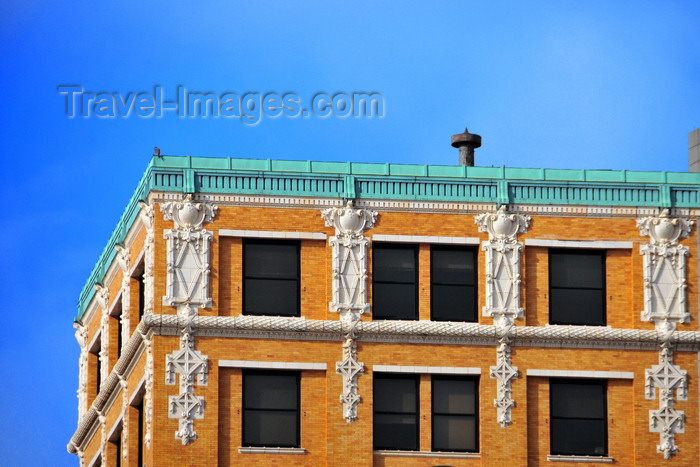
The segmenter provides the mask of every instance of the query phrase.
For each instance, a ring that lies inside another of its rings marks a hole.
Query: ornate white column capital
[[[658,216],[653,216],[637,219],[637,226],[640,230],[640,236],[650,236],[650,244],[656,246],[676,246],[681,238],[687,238],[694,222],[683,218],[671,217],[668,209],[664,209]]]
[[[139,201],[138,205],[141,209],[139,213],[139,218],[142,223],[147,230],[150,230],[153,226],[154,217],[155,213],[154,207],[152,204],[148,204],[143,201]]]
[[[95,297],[97,301],[98,305],[101,309],[103,313],[107,310],[109,302],[109,289],[105,287],[100,283],[96,283],[94,287],[96,292]]]
[[[526,232],[529,226],[530,216],[514,213],[508,213],[504,204],[496,212],[490,213],[483,213],[475,216],[475,222],[479,227],[479,231],[489,233],[489,241],[495,243],[515,243],[517,240],[517,234]]]
[[[364,231],[374,227],[378,216],[377,212],[371,210],[354,208],[352,201],[348,201],[345,207],[335,207],[326,209],[322,211],[322,218],[324,219],[326,226],[336,228],[336,237],[353,238],[361,238]]]
[[[174,221],[176,225],[176,229],[185,230],[200,230],[204,223],[208,223],[212,221],[216,214],[218,207],[206,202],[194,202],[190,193],[180,202],[168,202],[161,204],[161,210],[165,220],[170,220]]]
[[[123,273],[128,273],[130,265],[130,249],[120,244],[116,244],[115,247],[117,253],[116,257],[118,266],[119,266]]]

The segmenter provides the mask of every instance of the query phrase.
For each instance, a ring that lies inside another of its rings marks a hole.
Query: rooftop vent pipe
[[[474,152],[475,148],[479,148],[481,145],[481,136],[476,134],[471,134],[466,127],[464,133],[456,134],[451,137],[451,145],[456,148],[459,148],[459,165],[474,166]]]

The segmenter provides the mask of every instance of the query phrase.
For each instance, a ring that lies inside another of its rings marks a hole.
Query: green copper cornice
[[[340,200],[353,199],[477,202],[500,204],[562,205],[700,208],[700,173],[690,173],[563,169],[418,165],[379,163],[292,161],[264,159],[200,158],[173,156],[154,156],[137,187],[81,293],[76,321],[80,321],[94,294],[94,285],[102,281],[115,255],[115,245],[122,242],[139,215],[138,201],[146,199],[151,191],[164,191],[188,193],[239,194],[336,198]]]

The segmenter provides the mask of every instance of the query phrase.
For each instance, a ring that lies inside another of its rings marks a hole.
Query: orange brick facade
[[[343,358],[343,337],[323,338],[302,332],[258,329],[254,331],[194,331],[194,348],[208,359],[207,384],[194,383],[194,395],[204,399],[203,416],[192,421],[197,438],[186,444],[176,434],[179,419],[169,417],[169,397],[180,394],[179,375],[176,384],[166,384],[167,356],[181,347],[181,336],[156,325],[140,325],[144,296],[139,290],[145,261],[152,257],[152,315],[176,315],[177,307],[164,305],[161,298],[168,294],[168,243],[162,232],[174,228],[173,220],[165,220],[158,207],[166,198],[155,192],[150,201],[155,208],[152,227],[136,222],[125,239],[130,264],[125,271],[113,264],[102,285],[110,292],[104,308],[94,300],[81,322],[87,349],[81,426],[70,446],[86,465],[202,466],[259,465],[497,466],[575,465],[565,459],[550,459],[550,377],[527,374],[533,370],[598,373],[607,381],[607,456],[620,466],[694,466],[700,458],[700,419],[698,393],[698,349],[690,345],[674,351],[673,363],[688,373],[687,401],[676,397],[673,408],[685,414],[684,432],[674,434],[678,451],[669,460],[656,451],[660,434],[649,430],[649,411],[659,409],[659,389],[654,399],[645,398],[645,370],[659,363],[659,347],[637,342],[616,345],[590,340],[576,344],[564,338],[553,338],[546,344],[514,338],[511,347],[511,363],[518,368],[518,378],[511,381],[512,424],[499,425],[495,406],[498,381],[489,375],[497,359],[497,340],[425,338],[396,335],[386,339],[357,337],[356,352],[365,372],[357,377],[357,419],[349,424],[343,416],[343,379],[335,367]],[[218,208],[213,220],[202,227],[214,235],[209,245],[209,294],[212,306],[197,309],[198,316],[234,320],[243,313],[243,236],[234,232],[290,232],[324,234],[326,239],[300,239],[300,316],[307,321],[339,321],[339,313],[329,312],[333,286],[333,252],[328,240],[337,232],[324,224],[319,207],[254,206],[211,200]],[[520,302],[525,315],[514,320],[516,329],[549,327],[549,247],[529,245],[527,239],[632,243],[624,248],[605,248],[605,303],[607,328],[614,330],[655,330],[654,323],[641,319],[644,302],[644,260],[639,250],[650,238],[640,235],[635,216],[589,217],[569,212],[557,215],[532,212],[528,230],[516,237],[523,246],[520,259]],[[478,380],[478,451],[441,456],[432,451],[431,372],[414,369],[419,381],[418,452],[387,452],[373,449],[373,392],[374,367],[385,366],[468,369]],[[263,362],[325,365],[325,369],[300,369],[300,447],[304,453],[242,452],[243,375],[246,368],[229,362]],[[494,329],[494,319],[480,312],[486,304],[486,253],[480,245],[489,241],[488,233],[480,231],[474,217],[481,212],[444,212],[381,207],[377,204],[367,207],[378,213],[376,224],[363,235],[375,245],[374,236],[402,236],[404,242],[418,246],[418,322],[431,320],[431,241],[410,242],[409,236],[476,239],[478,325]],[[677,331],[698,333],[697,229],[680,241],[689,248],[686,269],[686,302],[691,321],[677,324]],[[119,350],[116,306],[127,294],[129,325]],[[97,393],[99,354],[109,353],[108,368],[100,367],[102,394]],[[372,245],[368,250],[368,302],[372,304]],[[372,313],[361,315],[361,323],[372,323]],[[152,238],[152,252],[146,253],[149,234]],[[596,460],[579,458],[576,465]],[[103,313],[112,314],[105,326]],[[615,374],[633,374],[620,379]]]

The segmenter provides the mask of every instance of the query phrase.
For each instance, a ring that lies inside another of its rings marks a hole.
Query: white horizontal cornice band
[[[219,236],[230,237],[261,238],[270,238],[279,240],[288,239],[326,240],[328,236],[324,233],[318,232],[277,231],[263,231],[243,230],[219,229]]]
[[[475,367],[449,367],[427,366],[416,366],[394,365],[372,365],[372,372],[399,373],[422,374],[430,374],[461,375],[481,375],[481,368]]]
[[[348,326],[339,320],[311,320],[300,317],[244,316],[196,316],[191,323],[199,336],[323,340],[342,340]],[[623,329],[595,326],[554,326],[516,326],[512,328],[513,345],[549,347],[598,348],[625,348],[657,350],[666,335],[655,330]],[[361,321],[354,326],[360,341],[371,342],[439,343],[449,344],[490,345],[497,342],[500,336],[497,326],[470,323],[427,321]],[[176,315],[153,314],[144,316],[144,324],[156,334],[176,336],[185,322]],[[700,351],[700,331],[673,331],[671,340],[681,351]]]
[[[455,237],[407,235],[391,235],[375,234],[370,236],[374,242],[380,242],[413,243],[450,244],[469,245],[479,245],[481,241],[478,237]]]
[[[634,244],[632,241],[576,241],[566,240],[544,239],[531,239],[524,239],[525,246],[541,247],[564,248],[600,249],[632,249]]]
[[[285,370],[318,370],[323,371],[327,370],[327,363],[293,362],[282,362],[260,361],[234,360],[219,360],[217,365],[221,368],[237,368],[260,369]]]
[[[586,378],[609,379],[634,379],[634,372],[595,371],[565,370],[535,369],[526,369],[526,376],[541,377],[572,378]]]

